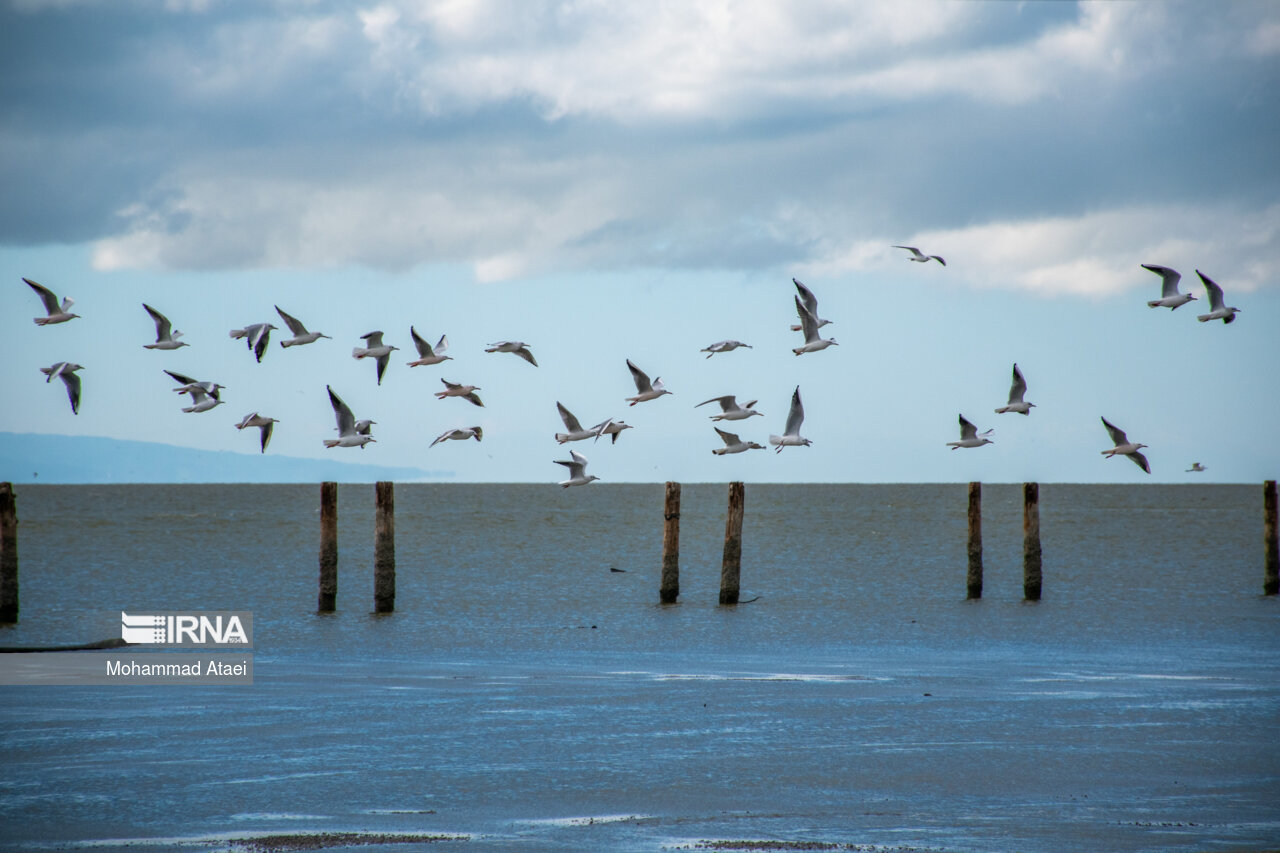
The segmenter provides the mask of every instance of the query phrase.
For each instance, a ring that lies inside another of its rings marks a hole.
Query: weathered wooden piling
[[[744,484],[740,481],[734,481],[729,485],[727,514],[723,553],[719,601],[721,605],[738,604],[740,589],[740,572],[745,495]]]
[[[1275,480],[1264,481],[1264,594],[1269,595],[1280,594],[1280,546],[1277,516],[1277,484]]]
[[[677,482],[667,482],[665,490],[662,563],[660,585],[660,603],[667,604],[675,603],[679,594],[679,529],[681,485]]]
[[[18,621],[19,603],[16,499],[11,482],[2,482],[0,486],[0,623],[14,623]]]
[[[337,482],[326,481],[321,483],[319,574],[319,588],[317,608],[319,612],[333,612],[336,608],[338,551],[337,540]]]
[[[378,481],[376,485],[376,499],[374,573],[374,588],[375,612],[380,613],[394,612],[395,594],[394,502],[394,484],[388,481]]]
[[[1042,575],[1042,557],[1040,531],[1038,483],[1024,483],[1024,512],[1023,519],[1024,547],[1023,551],[1024,573],[1023,585],[1024,589],[1024,601],[1039,601],[1041,597]]]
[[[981,599],[983,589],[983,576],[981,522],[981,482],[970,482],[968,490],[968,532],[967,555],[968,559],[967,578],[967,599]]]

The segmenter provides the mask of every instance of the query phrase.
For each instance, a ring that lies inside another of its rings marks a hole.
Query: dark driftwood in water
[[[394,503],[394,483],[387,481],[378,481],[376,485],[376,515],[375,526],[374,583],[375,613],[388,613],[394,611],[395,593]]]
[[[18,621],[19,605],[16,500],[11,482],[2,482],[0,486],[0,623],[14,623]]]
[[[660,602],[664,604],[676,603],[679,593],[679,526],[681,485],[677,482],[667,482],[665,492],[662,560],[660,586]]]
[[[134,645],[120,638],[110,638],[94,642],[78,644],[44,646],[0,647],[0,653],[20,653],[43,652],[78,651],[110,649],[119,648]]]
[[[321,483],[321,503],[320,518],[321,532],[319,558],[319,588],[317,608],[319,612],[333,612],[336,608],[338,551],[337,540],[337,482],[326,481]]]
[[[983,576],[981,518],[981,482],[970,482],[968,490],[968,532],[967,555],[968,559],[967,578],[967,599],[981,599],[983,590]]]
[[[741,481],[730,482],[723,554],[719,603],[723,605],[735,604],[739,603],[740,586],[740,572],[745,495],[744,485]]]
[[[258,853],[290,853],[294,851],[318,850],[341,847],[394,845],[460,841],[468,841],[468,836],[407,833],[323,832],[313,833],[294,833],[259,836],[248,838],[230,840],[230,844]]]
[[[1264,593],[1268,595],[1280,594],[1280,546],[1277,517],[1277,484],[1275,480],[1264,481]]]
[[[1024,599],[1028,601],[1037,601],[1041,599],[1042,576],[1042,556],[1040,536],[1038,483],[1024,483],[1024,516],[1023,521],[1024,543]]]

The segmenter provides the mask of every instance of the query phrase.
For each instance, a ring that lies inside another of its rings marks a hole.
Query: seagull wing
[[[362,336],[362,339],[366,341],[367,348],[371,349],[383,346],[382,331],[374,331]]]
[[[266,423],[261,425],[261,452],[265,453],[266,448],[270,441],[272,434],[275,421],[269,420]]]
[[[816,316],[817,310],[817,298],[807,286],[793,278],[793,283],[797,289],[799,296],[806,308]]]
[[[1115,446],[1118,446],[1129,443],[1125,432],[1109,422],[1103,417],[1101,420]]]
[[[425,340],[420,337],[413,326],[411,326],[411,337],[418,353],[421,358],[429,358],[434,354],[431,345]]]
[[[197,384],[197,380],[191,377],[165,369],[164,372],[181,385],[188,385]]]
[[[893,247],[904,249],[912,252],[915,257],[920,258],[924,258],[923,253],[916,247],[901,245],[896,245]]]
[[[257,361],[261,362],[262,358],[266,351],[269,343],[270,329],[266,324],[262,324],[256,329],[253,350]]]
[[[1162,280],[1162,298],[1166,298],[1178,295],[1178,287],[1181,277],[1180,273],[1168,267],[1157,265],[1141,264],[1142,267],[1160,276]]]
[[[1025,378],[1015,362],[1012,372],[1013,378],[1008,400],[1009,404],[1020,403],[1024,401],[1023,399],[1027,388]]]
[[[155,323],[156,327],[157,342],[159,342],[171,339],[171,323],[165,316],[150,306],[144,303],[143,306]]]
[[[797,313],[801,321],[801,328],[807,344],[818,339],[818,328],[816,318],[812,311],[805,307],[798,296],[794,297]]]
[[[1147,473],[1150,474],[1150,468],[1148,460],[1140,451],[1135,451],[1127,455],[1135,462],[1135,463]]]
[[[46,309],[46,313],[51,315],[57,313],[61,309],[56,295],[49,289],[29,279],[23,278],[23,281],[27,283],[40,297]]]
[[[349,407],[332,391],[330,387],[326,386],[336,418],[338,431],[341,437],[355,433],[355,423],[353,414]]]
[[[641,370],[629,359],[627,359],[627,365],[633,377],[638,392],[643,393],[653,390],[649,377]]]
[[[556,405],[563,422],[570,433],[579,432],[583,430],[577,418],[558,401]]]
[[[799,435],[800,429],[804,419],[804,412],[798,385],[795,390],[791,401],[789,413],[784,431],[784,435]]]
[[[377,375],[377,383],[380,385],[388,363],[389,363],[390,351],[376,359]]]
[[[282,310],[276,305],[275,310],[286,324],[290,331],[295,336],[300,336],[308,334],[308,331],[302,323],[292,316]]]
[[[73,413],[78,415],[81,393],[81,381],[79,377],[76,373],[63,370],[60,374],[60,377],[66,386]]]
[[[726,395],[713,398],[693,406],[696,408],[714,402],[719,404],[723,411],[727,411],[736,406],[736,395]]]
[[[530,350],[526,347],[521,347],[515,351],[515,354],[527,361],[532,365],[536,367],[538,366],[534,357]]]
[[[958,418],[961,432],[961,439],[962,441],[975,439],[977,437],[976,426],[969,421],[961,414]]]
[[[435,354],[443,354],[449,348],[449,342],[446,335],[442,335],[435,347]]]
[[[740,443],[740,439],[738,435],[725,431],[717,427],[713,427],[723,440],[726,446],[732,446]]]
[[[1223,292],[1220,286],[1218,285],[1198,270],[1197,274],[1201,279],[1209,297],[1211,311],[1216,311],[1221,310],[1224,306]]]

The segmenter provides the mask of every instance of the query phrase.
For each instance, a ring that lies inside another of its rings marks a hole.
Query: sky
[[[0,432],[101,436],[254,453],[256,437],[231,428],[252,410],[280,419],[267,453],[452,471],[456,481],[558,482],[573,448],[603,482],[1257,482],[1280,473],[1280,5],[1272,2],[942,2],[478,0],[335,2],[320,0],[6,0],[0,3],[0,352]],[[794,388],[801,388],[809,446],[717,456],[709,397],[755,400],[763,416],[722,426],[760,444],[783,429]],[[793,277],[812,288],[836,346],[797,357]],[[378,426],[367,449],[324,449],[335,424],[325,385]],[[558,400],[589,426],[612,416],[632,425],[616,442],[556,444]],[[227,385],[221,407],[185,414],[164,368]],[[1161,284],[1141,263],[1172,266],[1198,300],[1172,312],[1146,306]],[[37,328],[41,305],[23,276],[75,299],[79,320]],[[1099,453],[1111,445],[1102,416],[1145,445],[1153,472]],[[374,329],[397,347],[382,385],[352,351]],[[1234,324],[1196,322],[1208,304],[1195,270],[1215,279],[1240,313]],[[38,371],[60,360],[84,364],[82,410],[73,416],[64,389]],[[191,346],[170,353],[144,350],[155,334],[143,301],[166,314]],[[412,369],[411,325],[432,342],[447,333],[453,361]],[[333,339],[282,350],[278,306]],[[257,321],[279,326],[261,364],[228,331]],[[628,357],[674,393],[632,408]],[[1031,415],[1001,414],[1015,361],[1027,376]],[[960,413],[994,434],[992,445],[952,451]],[[443,379],[477,385],[485,407],[433,396]],[[502,339],[528,342],[540,366],[483,348]],[[445,429],[482,425],[484,441],[429,443]],[[752,346],[707,358],[701,348],[727,338]],[[947,262],[911,263],[897,244],[917,246]]]

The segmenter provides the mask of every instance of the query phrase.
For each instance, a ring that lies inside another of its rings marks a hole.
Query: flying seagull
[[[1034,407],[1034,403],[1024,402],[1024,396],[1027,389],[1027,385],[1024,376],[1015,362],[1012,371],[1012,383],[1009,394],[1008,402],[1006,406],[995,409],[995,413],[1007,413],[1011,412],[1029,415],[1029,408]]]
[[[362,348],[358,347],[354,348],[352,354],[354,359],[374,358],[376,362],[377,385],[380,385],[389,360],[390,353],[398,349],[397,347],[383,343],[381,331],[374,331],[361,336],[366,342],[366,347]]]
[[[524,342],[516,341],[502,341],[486,345],[485,352],[490,353],[496,352],[511,353],[517,355],[536,367],[538,366],[534,357],[528,347]]]
[[[221,389],[228,387],[219,383],[210,381],[199,381],[189,376],[167,370],[162,371],[179,383],[179,388],[172,389],[177,393],[190,393],[194,390],[198,389],[214,399],[219,399]]]
[[[953,449],[979,447],[993,442],[987,437],[994,431],[990,429],[980,434],[977,433],[975,425],[969,421],[961,414],[959,420],[961,435],[960,441],[946,443]]]
[[[151,344],[145,344],[144,348],[156,350],[174,350],[189,344],[178,340],[183,334],[179,331],[174,331],[168,318],[147,304],[143,303],[144,308],[154,321],[156,329],[156,342]]]
[[[45,374],[47,384],[56,376],[61,378],[67,390],[73,413],[78,415],[81,393],[81,381],[75,372],[85,368],[81,365],[68,362],[59,362],[49,367],[40,368],[41,372]]]
[[[804,353],[819,351],[837,343],[834,338],[830,339],[824,339],[820,337],[819,332],[820,325],[812,312],[803,305],[798,295],[795,299],[795,305],[801,320],[801,326],[805,339],[805,344],[792,350],[795,355],[800,355]]]
[[[202,388],[194,385],[185,393],[191,394],[192,405],[181,409],[185,413],[200,413],[208,411],[223,403],[216,395],[211,395]]]
[[[478,442],[482,440],[483,434],[483,429],[479,426],[473,426],[471,427],[450,429],[439,435],[428,447],[434,447],[438,443],[448,440],[465,440],[473,438]]]
[[[60,305],[56,296],[52,291],[40,284],[27,278],[21,279],[30,286],[41,298],[45,308],[47,316],[34,318],[34,324],[41,326],[62,323],[81,316],[70,312],[74,299],[65,296]]]
[[[231,330],[229,334],[232,339],[245,339],[248,347],[255,355],[257,361],[261,362],[262,358],[268,346],[270,331],[278,328],[269,323],[255,323],[240,329]]]
[[[261,450],[263,454],[271,438],[274,424],[278,422],[276,419],[259,415],[256,411],[245,416],[240,423],[235,425],[238,430],[243,430],[250,427],[258,427],[260,431],[260,443]]]
[[[766,449],[761,445],[752,441],[742,441],[738,435],[725,431],[717,427],[713,427],[724,443],[724,447],[712,449],[713,454],[720,455],[740,453],[752,449]]]
[[[1147,445],[1129,441],[1125,432],[1112,424],[1102,417],[1102,422],[1115,446],[1109,450],[1100,451],[1103,455],[1109,458],[1118,455],[1127,456],[1148,474],[1150,473],[1149,463],[1145,456],[1140,452],[1141,448],[1147,447]]]
[[[475,392],[482,389],[473,385],[465,385],[457,383],[452,383],[445,379],[441,378],[441,382],[446,386],[445,390],[440,392],[435,392],[436,399],[443,399],[447,397],[459,397],[467,400],[477,406],[484,407],[483,403]]]
[[[808,439],[801,437],[799,432],[804,419],[804,412],[798,385],[795,387],[783,436],[770,435],[769,443],[777,448],[776,452],[780,453],[785,446],[810,446],[812,442]]]
[[[448,349],[448,337],[442,334],[434,349],[427,340],[420,337],[413,326],[411,326],[411,336],[419,356],[416,360],[406,363],[411,367],[416,366],[427,366],[441,363],[446,360],[451,360],[453,357],[442,354]]]
[[[1185,470],[1189,473],[1192,472],[1203,472],[1208,469],[1199,462],[1193,462],[1191,468]]]
[[[571,461],[554,460],[555,464],[565,465],[569,471],[569,478],[557,484],[565,488],[580,485],[586,485],[599,478],[594,475],[587,475],[585,471],[588,461],[586,457],[576,451],[570,450]]]
[[[631,373],[638,392],[636,396],[625,398],[632,407],[638,403],[655,399],[665,394],[674,393],[665,389],[659,377],[650,382],[649,377],[628,358],[626,362]]]
[[[589,429],[597,435],[594,441],[597,441],[601,435],[609,435],[611,438],[611,443],[616,444],[618,437],[624,429],[634,428],[621,420],[611,418]]]
[[[311,332],[298,320],[275,305],[275,309],[289,329],[293,337],[288,340],[279,342],[283,349],[292,346],[310,344],[321,338],[329,338],[331,337],[319,332]]]
[[[1203,315],[1198,315],[1197,319],[1201,322],[1220,319],[1227,325],[1235,320],[1235,314],[1239,312],[1237,308],[1224,306],[1222,288],[1198,270],[1197,274],[1203,283],[1210,302],[1210,312]]]
[[[1173,310],[1190,301],[1194,301],[1197,297],[1187,293],[1179,293],[1178,286],[1182,275],[1169,267],[1149,264],[1141,264],[1140,266],[1160,276],[1162,280],[1162,298],[1146,302],[1149,307],[1167,307]]]
[[[714,354],[732,351],[740,347],[751,348],[751,345],[734,340],[724,340],[712,344],[699,351],[708,353],[707,358],[711,358]]]
[[[818,302],[816,297],[808,287],[793,277],[793,282],[798,292],[799,297],[804,306],[816,318],[818,329],[832,322],[832,321],[818,317]],[[792,331],[803,331],[803,324],[795,324],[790,327]]]
[[[556,441],[561,444],[571,441],[576,441],[599,437],[600,431],[608,422],[600,424],[590,429],[583,429],[577,418],[557,400],[556,407],[568,432],[558,433],[554,436]]]
[[[941,265],[946,266],[946,262],[942,257],[935,255],[925,255],[917,247],[898,245],[893,247],[910,251],[913,255],[907,260],[915,262],[926,263],[930,260],[937,260]]]
[[[736,400],[736,395],[726,395],[713,398],[696,405],[695,408],[715,402],[721,407],[721,413],[710,417],[713,421],[746,419],[751,416],[764,414],[752,408],[757,401],[753,400],[740,407]]]
[[[330,400],[337,422],[338,439],[326,439],[323,443],[326,448],[341,447],[359,447],[363,449],[366,444],[376,441],[370,433],[369,426],[374,422],[370,421],[356,422],[350,408],[332,391],[331,387],[326,386]]]

